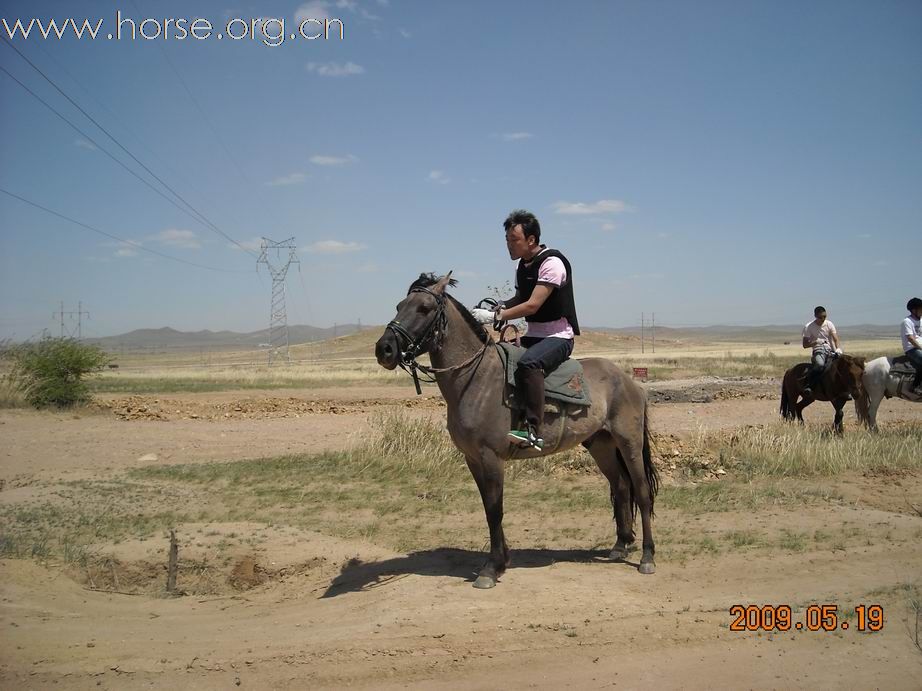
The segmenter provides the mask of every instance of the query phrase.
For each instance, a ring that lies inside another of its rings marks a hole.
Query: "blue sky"
[[[501,223],[511,208],[528,208],[542,220],[543,240],[567,254],[573,265],[579,318],[584,325],[633,326],[645,311],[663,325],[804,323],[820,302],[838,324],[899,322],[907,298],[922,293],[918,264],[922,182],[922,2],[413,2],[397,0],[238,3],[42,2],[13,1],[3,2],[3,19],[104,19],[102,34],[114,29],[116,10],[135,19],[205,16],[220,30],[229,18],[284,17],[289,33],[300,18],[331,16],[343,20],[345,40],[289,40],[274,48],[253,40],[135,41],[15,38],[13,44],[136,156],[222,231],[249,248],[262,235],[279,240],[295,235],[301,262],[287,280],[289,322],[325,326],[347,322],[384,324],[412,279],[422,271],[456,271],[458,297],[469,305],[512,278],[514,267],[505,250]],[[111,234],[219,272],[182,264],[114,242],[0,193],[0,338],[26,338],[55,325],[52,315],[62,299],[69,311],[80,299],[92,316],[83,332],[104,336],[143,327],[251,330],[266,327],[271,281],[252,256],[155,194],[0,72],[0,187]],[[143,178],[146,173],[5,44],[0,46],[0,64]]]

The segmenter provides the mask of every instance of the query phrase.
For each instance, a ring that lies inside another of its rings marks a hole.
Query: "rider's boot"
[[[517,386],[524,402],[525,412],[525,429],[513,430],[508,433],[510,441],[524,447],[542,449],[544,444],[541,434],[544,412],[544,398],[545,386],[543,370],[538,368],[520,368],[516,373]]]

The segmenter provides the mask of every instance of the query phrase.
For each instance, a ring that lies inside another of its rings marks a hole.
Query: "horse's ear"
[[[432,289],[436,294],[442,294],[447,287],[456,285],[457,281],[451,278],[452,271],[449,271],[448,274],[439,279]]]

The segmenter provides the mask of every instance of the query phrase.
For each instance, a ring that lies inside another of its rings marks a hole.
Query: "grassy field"
[[[81,566],[91,564],[103,547],[127,540],[159,540],[169,528],[182,525],[243,522],[308,529],[343,538],[366,540],[402,552],[448,544],[475,550],[483,548],[483,517],[478,493],[463,460],[440,425],[402,412],[378,415],[374,421],[375,435],[362,445],[344,452],[198,464],[150,466],[97,479],[65,481],[48,487],[29,501],[0,508],[0,556],[30,557]],[[859,431],[841,438],[780,424],[728,433],[702,434],[683,454],[658,498],[658,514],[664,517],[656,535],[663,558],[682,560],[693,554],[740,550],[800,550],[820,542],[846,547],[870,538],[864,527],[848,526],[823,532],[805,532],[791,527],[774,531],[726,529],[726,521],[712,528],[694,518],[715,514],[747,516],[753,509],[840,505],[845,501],[836,484],[846,474],[897,475],[922,471],[922,428],[903,425],[874,435]],[[574,451],[547,458],[509,462],[506,493],[507,524],[512,532],[528,525],[541,525],[546,546],[561,544],[592,549],[611,547],[608,488],[588,454]],[[247,540],[259,541],[259,535],[242,535],[223,544],[225,549]],[[722,480],[713,479],[715,465],[728,471]]]
[[[207,364],[186,361],[183,355],[125,358],[117,370],[107,370],[91,382],[92,390],[97,392],[156,393],[337,386],[381,385],[409,386],[409,377],[401,370],[387,371],[379,367],[372,356],[375,333],[364,332],[329,342],[325,354],[314,359],[307,357],[310,345],[292,347],[292,364],[268,366],[262,360],[240,361],[244,354],[224,353],[218,361]],[[791,366],[808,358],[799,344],[782,345],[769,349],[749,343],[677,343],[660,345],[655,353],[638,353],[639,347],[630,339],[602,334],[589,334],[577,343],[577,357],[606,357],[630,372],[635,367],[647,367],[650,381],[707,376],[726,377],[779,377]],[[848,352],[871,357],[892,352],[893,344],[888,341],[855,341]]]

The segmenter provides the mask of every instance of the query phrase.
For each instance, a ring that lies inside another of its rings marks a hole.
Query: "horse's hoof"
[[[655,573],[655,564],[652,562],[641,562],[637,570],[642,574],[648,575]]]
[[[626,547],[621,547],[615,546],[611,551],[609,555],[609,559],[613,561],[624,561],[627,557],[630,550]]]
[[[473,584],[473,588],[484,589],[488,589],[492,588],[496,586],[496,579],[490,576],[480,575]]]

